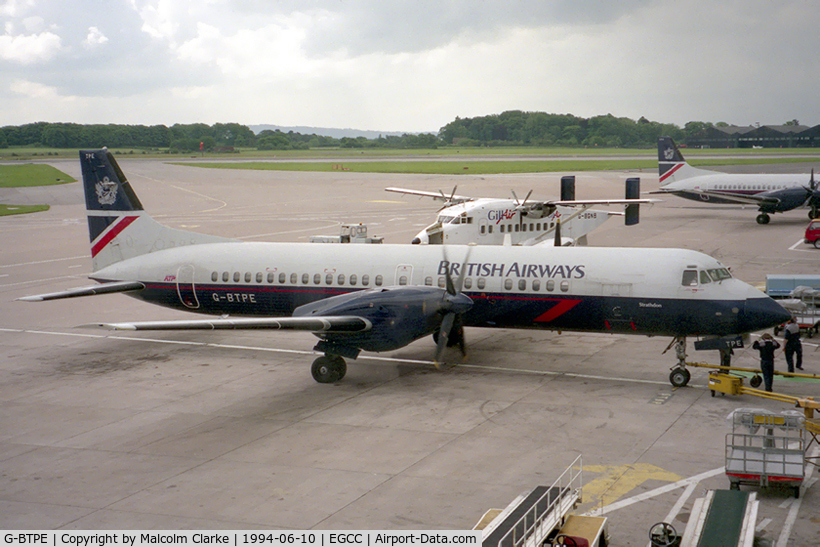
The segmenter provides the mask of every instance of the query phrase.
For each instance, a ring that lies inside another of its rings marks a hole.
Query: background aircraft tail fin
[[[700,169],[690,166],[671,137],[659,137],[658,144],[658,158],[659,182],[661,187],[665,186],[673,182],[700,175],[712,173],[709,171]]]
[[[231,241],[229,239],[173,229],[160,224],[144,211],[142,204],[111,153],[106,149],[80,151],[80,157],[92,254],[93,270],[97,271],[117,262],[145,254],[184,245]]]

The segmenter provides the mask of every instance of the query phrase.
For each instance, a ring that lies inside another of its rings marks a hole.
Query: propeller
[[[450,263],[447,257],[446,248],[444,248],[444,258],[447,264],[445,275],[446,288],[439,306],[439,311],[444,314],[439,329],[435,359],[436,364],[440,363],[442,355],[446,347],[452,345],[451,340],[454,334],[456,337],[456,341],[463,356],[466,356],[463,328],[463,314],[471,309],[473,301],[461,291],[467,270],[466,266],[469,259],[471,248],[469,248],[456,280],[452,279]]]
[[[814,169],[812,169],[808,188],[804,187],[806,189],[808,197],[808,204],[810,208],[809,218],[813,219],[816,218],[820,209],[820,191],[817,187],[817,182],[814,176]]]
[[[440,188],[439,192],[445,204],[439,209],[439,211],[448,207],[451,205],[456,191],[457,189],[457,185],[455,185],[449,197],[448,198]]]
[[[516,208],[519,212],[519,231],[521,231],[521,227],[523,223],[523,216],[525,208],[526,203],[533,191],[532,188],[526,196],[523,201],[519,201],[519,200],[514,190],[511,190],[513,196],[516,202]]]
[[[561,222],[560,217],[556,219],[555,231],[554,246],[558,247],[562,245],[561,236]]]

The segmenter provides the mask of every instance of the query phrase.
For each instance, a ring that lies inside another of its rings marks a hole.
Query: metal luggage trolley
[[[797,412],[789,411],[778,414],[763,410],[739,409],[732,413],[733,431],[726,435],[725,460],[725,471],[730,483],[730,489],[738,490],[741,483],[763,487],[779,484],[792,487],[795,498],[799,497],[800,489],[805,473],[805,460],[804,417]]]

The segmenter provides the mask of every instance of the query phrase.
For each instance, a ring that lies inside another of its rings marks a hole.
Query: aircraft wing
[[[615,205],[622,204],[626,205],[633,204],[652,204],[662,202],[662,200],[651,198],[640,198],[638,199],[610,199],[588,200],[562,200],[543,202],[546,205],[575,206],[579,206],[610,205]]]
[[[367,319],[356,316],[310,316],[312,317],[250,318],[221,318],[189,320],[155,321],[111,323],[96,323],[81,325],[79,327],[99,327],[111,330],[227,330],[261,329],[280,330],[300,330],[314,332],[358,332],[372,329],[372,323]]]
[[[122,281],[118,282],[101,283],[97,285],[72,289],[51,293],[23,297],[16,299],[20,301],[36,302],[69,298],[121,292],[130,292],[143,290],[145,286],[142,282],[134,281]]]
[[[409,189],[393,187],[387,187],[385,191],[431,198],[437,200],[447,202],[452,205],[455,204],[474,200],[474,198],[466,196],[455,195],[455,194],[448,196],[442,192],[432,192]]]

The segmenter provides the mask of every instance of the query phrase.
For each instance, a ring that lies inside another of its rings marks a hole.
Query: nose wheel
[[[675,387],[683,387],[687,385],[690,379],[690,372],[685,368],[681,366],[676,366],[671,370],[669,377],[670,383]]]
[[[316,359],[313,363],[311,369],[312,376],[318,383],[333,383],[342,379],[346,373],[346,363],[342,357],[337,355],[324,355]]]

